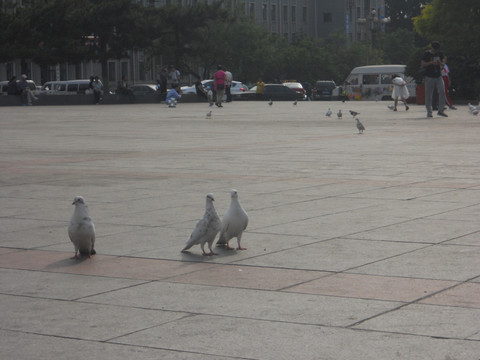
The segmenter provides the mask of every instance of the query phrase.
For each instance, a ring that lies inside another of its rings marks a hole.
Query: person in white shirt
[[[231,88],[233,77],[232,73],[230,72],[225,68],[222,70],[224,70],[226,74],[225,89],[226,98],[226,102],[230,102],[232,101]]]
[[[399,98],[401,99],[405,106],[405,110],[408,112],[409,108],[407,104],[407,100],[409,96],[409,92],[405,81],[401,76],[397,75],[393,75],[392,77],[393,89],[392,93],[392,97],[394,100],[394,111],[397,111],[397,106]]]

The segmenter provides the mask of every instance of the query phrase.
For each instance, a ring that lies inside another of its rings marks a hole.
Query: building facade
[[[385,7],[385,0],[225,0],[224,5],[248,15],[271,33],[284,37],[293,43],[298,36],[306,35],[315,38],[324,38],[335,32],[345,33],[347,39],[346,46],[355,41],[373,41],[376,31],[384,31]],[[80,64],[60,64],[43,68],[28,60],[23,62],[17,60],[6,63],[0,63],[0,80],[6,80],[14,75],[18,76],[24,73],[38,84],[48,81],[59,80],[84,79],[94,75],[101,75],[100,65],[96,62],[92,61]],[[158,67],[153,64],[153,60],[146,57],[143,51],[130,51],[130,57],[118,60],[114,58],[108,62],[108,75],[104,74],[103,81],[108,83],[111,90],[123,76],[128,79],[129,83],[154,82],[157,77]],[[133,0],[143,5],[158,7],[169,5],[189,6],[201,2],[213,3],[215,0]]]

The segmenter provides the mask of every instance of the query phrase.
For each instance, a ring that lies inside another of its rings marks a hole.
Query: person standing
[[[223,107],[222,104],[222,100],[225,90],[226,78],[226,74],[223,70],[222,66],[218,64],[217,68],[217,72],[213,75],[214,81],[214,89],[216,94],[216,98],[215,102],[217,107]]]
[[[232,73],[225,68],[224,69],[226,75],[225,90],[226,98],[226,102],[232,102],[231,85],[232,85],[233,77]]]
[[[431,49],[425,52],[421,61],[421,65],[425,70],[425,103],[427,111],[427,117],[432,117],[432,101],[434,88],[437,90],[439,97],[438,115],[448,117],[448,115],[444,112],[445,102],[445,89],[442,76],[441,75],[441,70],[444,65],[445,57],[441,51],[439,42],[432,42]]]
[[[95,104],[99,104],[103,90],[103,86],[101,82],[99,81],[99,77],[95,75],[94,79],[93,83],[92,83],[94,95],[94,102]]]
[[[409,108],[407,104],[407,100],[410,95],[408,89],[406,85],[406,82],[401,76],[397,75],[393,75],[392,78],[392,82],[394,86],[392,93],[392,97],[394,100],[394,111],[397,111],[397,108],[399,97],[405,106],[405,110],[408,112]]]
[[[265,86],[265,84],[261,78],[260,77],[256,83],[255,82],[256,88],[256,96],[257,100],[259,100],[263,99],[264,90]]]
[[[162,94],[166,94],[167,90],[167,86],[168,78],[169,75],[166,67],[161,68],[159,84],[160,84],[160,93]]]
[[[449,94],[450,82],[450,71],[448,65],[445,63],[443,68],[442,71],[442,79],[443,77],[445,91],[446,101],[447,106],[452,110],[456,110],[458,109],[454,106]],[[445,62],[446,62],[447,57],[445,57]]]
[[[180,85],[181,76],[180,71],[176,69],[173,65],[171,65],[168,74],[168,78],[170,79],[172,88],[176,88],[175,87]]]

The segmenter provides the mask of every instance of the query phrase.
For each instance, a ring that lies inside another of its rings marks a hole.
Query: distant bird
[[[471,114],[476,115],[478,115],[479,111],[479,109],[480,105],[475,106],[470,103],[468,103],[469,110]]]
[[[359,131],[359,134],[363,134],[363,132],[365,129],[364,125],[362,124],[358,118],[355,118],[356,122],[356,126]]]
[[[343,115],[340,109],[337,114],[338,119],[341,119]]]
[[[394,110],[395,106],[393,105],[388,105],[388,107],[390,110]]]
[[[212,244],[221,228],[221,222],[213,204],[214,199],[213,194],[210,193],[206,195],[206,205],[204,215],[198,222],[196,226],[182,251],[185,252],[193,246],[200,244],[204,256],[211,255],[217,255],[212,249]],[[204,249],[205,242],[207,243],[211,253],[206,253]]]
[[[216,246],[226,246],[227,249],[231,249],[228,243],[232,238],[236,237],[238,245],[237,250],[246,250],[246,248],[241,247],[241,240],[243,232],[247,228],[248,222],[248,216],[246,212],[241,205],[238,199],[238,195],[237,191],[233,189],[231,192],[231,200],[230,207],[224,215],[222,221],[222,227],[220,231],[219,239]]]
[[[211,101],[210,100],[209,107],[211,107],[215,104],[213,103],[215,102]]]
[[[330,117],[332,114],[332,112],[330,108],[329,107],[325,115],[328,117]]]
[[[359,113],[355,111],[349,110],[350,114],[354,117],[360,114],[361,113]]]
[[[75,249],[74,259],[79,259],[78,254],[90,256],[97,253],[94,248],[95,240],[95,229],[94,224],[89,216],[88,209],[82,196],[76,196],[73,201],[72,205],[76,205],[68,227],[68,233]]]
[[[297,104],[297,100],[295,100],[293,104],[295,107]]]
[[[271,107],[273,105],[273,101],[270,99],[268,103]]]
[[[206,114],[206,118],[209,119],[210,119],[212,115],[212,111],[210,111]]]

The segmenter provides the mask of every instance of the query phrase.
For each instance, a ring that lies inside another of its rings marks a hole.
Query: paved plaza
[[[1,358],[20,360],[149,359],[222,360],[230,359],[281,360],[480,360],[480,116],[472,116],[464,104],[444,117],[427,118],[424,106],[413,104],[408,112],[388,110],[388,102],[279,102],[234,102],[212,110],[212,117],[207,119],[208,105],[201,103],[178,104],[174,109],[161,104],[0,107],[0,226],[0,254]],[[236,189],[250,220],[241,242],[247,251],[216,249],[218,256],[203,256],[198,245],[185,254],[180,252],[205,208],[205,194],[214,193],[217,212],[221,217],[230,205],[230,189]],[[84,196],[97,231],[96,256],[76,260],[67,231],[75,195]],[[359,135],[349,109],[356,110],[367,131]],[[324,115],[329,106],[334,114],[329,119]],[[337,119],[337,110],[342,109],[343,118]]]

